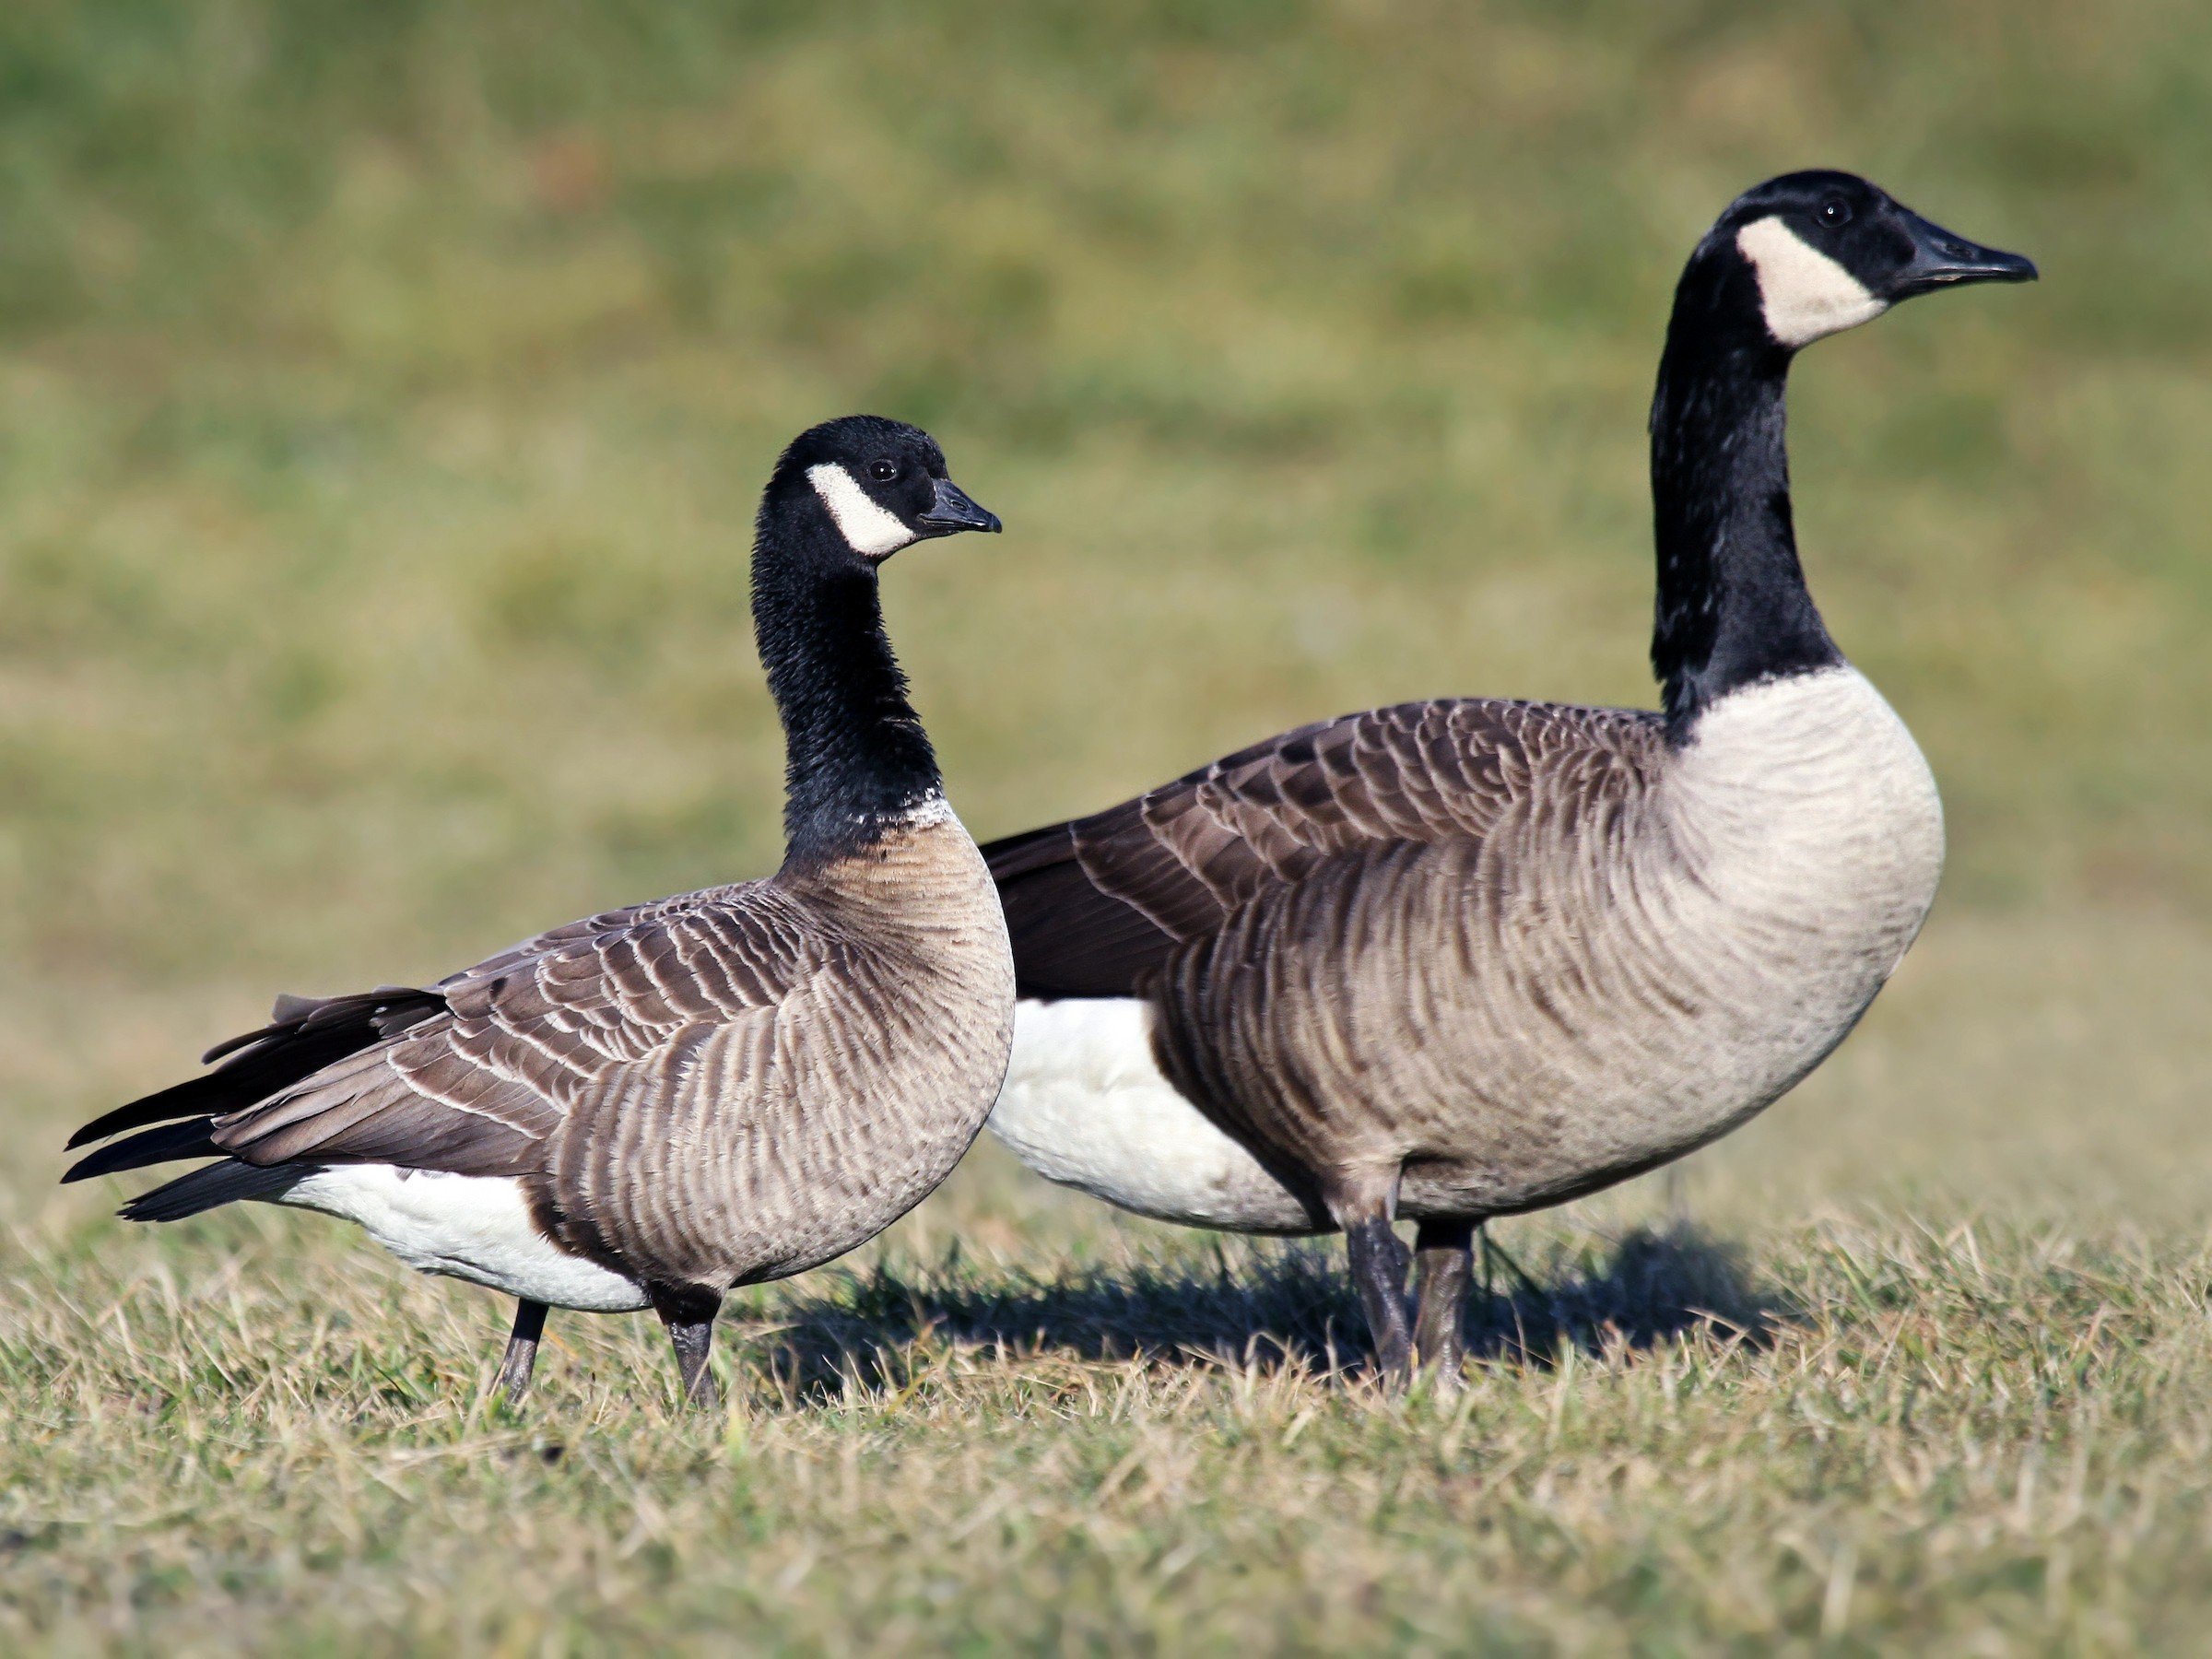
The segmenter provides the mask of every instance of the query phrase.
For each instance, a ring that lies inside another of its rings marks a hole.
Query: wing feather
[[[792,900],[766,884],[748,882],[606,914],[539,935],[424,990],[388,988],[351,998],[280,998],[271,1024],[218,1049],[218,1069],[108,1114],[81,1131],[72,1146],[153,1123],[163,1126],[90,1154],[65,1180],[218,1150],[255,1167],[291,1162],[376,1162],[469,1174],[518,1174],[547,1166],[547,1147],[577,1100],[618,1071],[688,1050],[704,1030],[771,1010],[810,970],[819,947]]]
[[[1265,893],[1301,883],[1334,859],[1385,845],[1483,836],[1530,791],[1535,772],[1651,765],[1664,741],[1660,717],[1644,712],[1453,699],[1373,710],[1288,732],[1100,813],[1003,840],[983,848],[1006,909],[1021,995],[1051,997],[1135,994],[1180,945],[1213,933],[1231,912]]]

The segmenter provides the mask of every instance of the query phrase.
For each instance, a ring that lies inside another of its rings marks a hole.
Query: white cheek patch
[[[1747,225],[1737,234],[1737,247],[1753,266],[1759,282],[1765,322],[1776,341],[1794,348],[1870,320],[1887,309],[1887,302],[1877,298],[1839,263],[1804,242],[1780,218],[1769,217]]]
[[[918,539],[916,534],[868,495],[841,464],[820,464],[808,468],[808,477],[840,531],[853,550],[868,558],[883,558]]]

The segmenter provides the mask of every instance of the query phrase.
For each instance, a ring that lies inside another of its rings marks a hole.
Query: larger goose
[[[1856,176],[1813,171],[1771,180],[1735,201],[1694,251],[1677,288],[1650,418],[1658,586],[1651,659],[1665,693],[1660,712],[1484,700],[1430,701],[1359,713],[1280,735],[1110,810],[986,847],[1008,916],[1020,995],[1015,1057],[991,1127],[1033,1171],[1147,1216],[1212,1228],[1284,1234],[1340,1229],[1380,1362],[1403,1375],[1415,1353],[1456,1370],[1471,1231],[1487,1218],[1560,1203],[1675,1159],[1738,1125],[1803,1078],[1852,1029],[1914,938],[1934,897],[1944,851],[1940,802],[1927,766],[1902,723],[1834,645],[1806,588],[1794,539],[1784,443],[1784,379],[1797,349],[1940,286],[2032,279],[2032,265],[1940,230]],[[1418,1222],[1418,1313],[1409,1322],[1399,1217]]]
[[[688,1398],[711,1401],[710,1328],[725,1290],[821,1265],[871,1238],[935,1188],[979,1132],[1004,1076],[1013,1020],[1013,979],[1004,923],[982,859],[946,802],[936,765],[881,627],[877,570],[892,553],[921,539],[1000,526],[949,481],[939,446],[920,429],[853,416],[805,432],[778,461],[759,511],[752,570],[756,635],[787,744],[786,858],[775,876],[602,914],[540,935],[429,987],[277,1002],[272,1024],[216,1049],[221,1067],[111,1112],[79,1131],[70,1145],[135,1130],[76,1163],[66,1181],[188,1157],[220,1157],[126,1206],[130,1219],[174,1220],[239,1198],[265,1200],[350,1218],[411,1266],[494,1288],[520,1304],[500,1378],[512,1393],[526,1388],[547,1305],[600,1312],[653,1307],[668,1329]]]

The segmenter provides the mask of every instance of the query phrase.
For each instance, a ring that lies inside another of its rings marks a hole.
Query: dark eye
[[[1838,229],[1848,223],[1852,217],[1852,209],[1848,203],[1841,199],[1830,199],[1818,209],[1818,218],[1823,226],[1830,229]]]
[[[899,469],[896,463],[888,459],[879,459],[870,463],[869,471],[871,477],[879,482],[889,482],[897,477]]]

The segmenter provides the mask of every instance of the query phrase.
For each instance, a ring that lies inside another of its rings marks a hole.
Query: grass
[[[2189,5],[1356,5],[1237,0],[846,7],[25,0],[0,12],[0,1647],[83,1649],[1051,1646],[1100,1649],[2186,1648],[2205,1623],[2210,1456],[2203,986],[2212,981],[2212,598],[2211,422],[2212,24]],[[748,1295],[724,1325],[728,1418],[679,1420],[651,1322],[556,1317],[538,1397],[517,1418],[477,1402],[503,1315],[475,1291],[408,1279],[337,1229],[253,1212],[146,1234],[106,1218],[119,1190],[55,1189],[66,1129],[257,1018],[271,994],[426,978],[551,921],[771,865],[780,754],[746,632],[746,525],[774,447],[812,419],[861,406],[926,422],[1010,535],[902,558],[886,582],[893,629],[967,822],[989,835],[1106,802],[1264,733],[1331,712],[1449,690],[1648,701],[1641,409],[1677,260],[1736,189],[1812,161],[1860,168],[1941,222],[2039,258],[2040,288],[1936,298],[1807,356],[1793,394],[1798,526],[1830,624],[1921,735],[1946,794],[1953,855],[1931,928],[1863,1030],[1789,1101],[1690,1165],[1687,1233],[1643,1184],[1500,1232],[1547,1290],[1485,1304],[1486,1355],[1459,1400],[1377,1398],[1327,1254],[1167,1232],[1039,1190],[989,1149],[851,1269]]]
[[[1379,1394],[1340,1345],[1356,1321],[1331,1257],[1236,1244],[1172,1259],[1116,1243],[1078,1272],[998,1253],[905,1256],[749,1297],[723,1324],[727,1416],[678,1415],[658,1337],[641,1321],[558,1320],[536,1399],[517,1416],[482,1401],[499,1333],[488,1303],[384,1275],[252,1219],[223,1223],[192,1253],[89,1235],[6,1290],[0,1377],[42,1402],[14,1433],[4,1527],[12,1641],[84,1646],[555,1650],[666,1642],[768,1650],[1045,1647],[1104,1652],[1766,1645],[2180,1650],[2211,1612],[2201,1567],[2212,1464],[2203,1250],[1966,1223],[1947,1228],[1837,1218],[1772,1239],[1756,1291],[1739,1257],[1691,1234],[1632,1233],[1617,1245],[1545,1230],[1533,1265],[1547,1289],[1477,1303],[1485,1360],[1461,1396]]]

